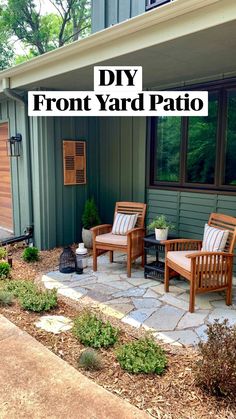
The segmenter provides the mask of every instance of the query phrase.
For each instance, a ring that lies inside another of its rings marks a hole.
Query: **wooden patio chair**
[[[122,235],[112,234],[112,225],[108,224],[97,226],[91,229],[93,233],[93,270],[97,272],[97,257],[105,252],[109,251],[110,255],[110,262],[113,262],[113,251],[119,251],[127,254],[127,276],[131,278],[131,265],[134,260],[141,256],[142,258],[142,266],[144,266],[144,245],[143,240],[145,233],[144,225],[146,210],[146,204],[134,202],[117,202],[115,209],[114,220],[117,213],[126,214],[138,214],[137,221],[135,227],[129,231],[128,231],[126,235]]]
[[[202,244],[202,240],[182,239],[168,240],[164,242],[166,250],[165,265],[165,292],[169,292],[169,279],[179,274],[190,281],[190,296],[189,311],[194,313],[195,301],[195,297],[197,293],[202,293],[226,290],[226,305],[232,305],[232,281],[233,253],[236,240],[236,218],[218,213],[212,213],[209,218],[208,225],[223,230],[229,230],[228,238],[223,252],[206,252],[201,250]]]

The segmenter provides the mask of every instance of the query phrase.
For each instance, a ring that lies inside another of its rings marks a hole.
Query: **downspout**
[[[8,78],[4,78],[2,81],[2,83],[3,93],[8,97],[13,100],[25,105],[25,101],[24,98],[23,98],[13,90],[11,89],[10,88],[10,79]]]
[[[2,81],[2,86],[3,92],[7,97],[24,106],[25,109],[27,102],[24,97],[21,96],[12,89],[10,87],[10,78],[4,78]],[[28,144],[29,166],[29,181],[30,185],[29,192],[29,222],[30,226],[25,226],[25,232],[29,227],[33,226],[33,203],[32,198],[33,200],[32,189],[32,173],[31,152],[31,143],[29,140]],[[27,121],[26,132],[29,137],[29,122],[27,117]]]

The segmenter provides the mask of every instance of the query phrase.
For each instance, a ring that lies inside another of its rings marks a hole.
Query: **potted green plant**
[[[82,217],[82,227],[83,225],[82,232],[82,239],[84,243],[86,248],[91,249],[92,247],[92,233],[90,230],[91,228],[96,226],[100,224],[101,222],[98,212],[98,211],[97,207],[93,198],[86,200],[84,210]]]
[[[161,216],[157,216],[148,226],[148,229],[151,230],[155,230],[155,236],[156,240],[160,241],[162,240],[166,240],[168,236],[168,231],[174,229],[174,225],[169,222],[164,215],[159,215]]]

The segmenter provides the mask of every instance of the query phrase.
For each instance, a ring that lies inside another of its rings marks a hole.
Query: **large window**
[[[151,186],[159,186],[179,187],[195,189],[230,190],[236,190],[236,80],[233,87],[233,83],[229,84],[213,86],[207,86],[201,89],[209,91],[209,115],[206,117],[166,117],[152,118],[151,131],[151,165],[150,182]],[[199,85],[194,89],[199,90]]]

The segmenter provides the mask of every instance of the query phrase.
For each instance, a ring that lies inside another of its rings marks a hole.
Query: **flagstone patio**
[[[57,288],[59,294],[70,298],[75,301],[82,300],[85,305],[99,307],[105,314],[113,316],[136,328],[142,327],[152,330],[155,336],[165,342],[180,345],[196,345],[200,339],[204,340],[206,336],[205,332],[207,323],[212,322],[216,319],[228,319],[230,324],[236,324],[236,284],[234,280],[233,299],[233,305],[229,307],[225,305],[224,293],[210,293],[197,296],[195,313],[190,314],[188,310],[189,296],[189,285],[187,281],[176,279],[172,280],[169,294],[165,293],[162,281],[145,278],[140,264],[135,264],[132,270],[132,278],[127,278],[124,256],[116,254],[114,263],[110,264],[107,256],[101,256],[98,261],[98,272],[93,272],[91,268],[93,260],[89,259],[89,265],[83,275],[71,274],[62,274],[58,271],[54,271],[42,276],[42,281],[47,289]]]

